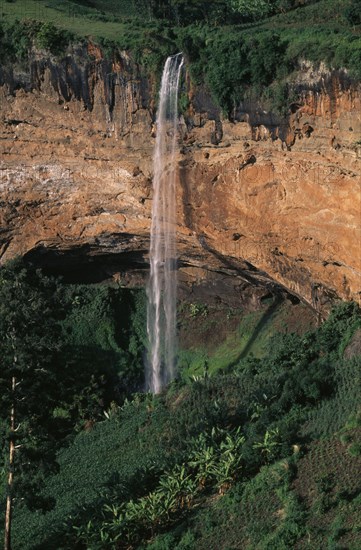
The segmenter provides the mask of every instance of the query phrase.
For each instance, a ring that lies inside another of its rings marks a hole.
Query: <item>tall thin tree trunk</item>
[[[7,495],[6,503],[5,526],[4,550],[11,550],[11,531],[12,509],[12,499],[13,479],[13,475],[15,452],[15,443],[14,439],[15,433],[15,398],[16,378],[12,376],[12,404],[10,414],[10,431],[9,454],[9,468],[8,472]]]

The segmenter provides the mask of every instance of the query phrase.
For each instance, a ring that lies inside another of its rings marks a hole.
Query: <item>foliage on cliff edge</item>
[[[159,77],[166,57],[180,50],[184,52],[193,82],[208,86],[216,102],[229,116],[243,98],[262,98],[274,111],[284,112],[292,90],[292,74],[299,69],[300,60],[308,59],[317,67],[322,61],[329,69],[347,69],[350,78],[361,80],[361,28],[359,16],[360,0],[260,0],[253,2],[246,0],[215,0],[211,2],[175,0],[150,1],[136,0],[125,3],[120,0],[111,4],[102,1],[82,2],[65,1],[61,3],[49,1],[39,9],[39,2],[17,0],[3,5],[3,21],[0,28],[0,50],[3,58],[12,61],[21,60],[26,64],[34,47],[56,56],[65,55],[67,46],[73,42],[90,38],[99,43],[105,56],[111,58],[120,50],[129,50],[135,61],[141,65],[144,71]]]

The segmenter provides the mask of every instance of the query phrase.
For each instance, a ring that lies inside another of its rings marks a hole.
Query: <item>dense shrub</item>
[[[42,23],[36,31],[35,35],[35,39],[36,45],[42,49],[50,51],[53,54],[58,55],[65,52],[66,48],[70,42],[70,41],[74,40],[74,36],[69,32],[56,27],[53,23]]]
[[[51,23],[28,20],[24,20],[13,23],[0,22],[0,53],[6,61],[26,63],[32,47],[37,47],[46,50],[54,55],[60,55],[64,53],[67,47],[75,38],[71,32],[57,27]]]
[[[2,22],[0,25],[0,53],[2,58],[14,62],[14,61],[23,62],[27,60],[31,44],[31,28],[25,24],[21,24],[18,22],[14,24],[7,24]]]
[[[361,0],[351,0],[349,6],[345,9],[344,14],[348,22],[352,25],[357,25],[361,24]]]

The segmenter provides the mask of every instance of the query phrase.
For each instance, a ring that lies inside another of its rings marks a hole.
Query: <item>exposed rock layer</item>
[[[232,276],[241,290],[249,282],[272,288],[283,288],[321,310],[335,296],[360,302],[361,252],[360,227],[361,217],[360,163],[361,89],[338,74],[317,75],[311,80],[308,66],[299,76],[300,102],[291,106],[291,113],[287,121],[263,112],[254,104],[245,105],[235,113],[234,122],[225,121],[203,90],[190,91],[191,105],[181,126],[178,193],[179,247],[182,280],[213,283],[218,273]],[[34,59],[29,74],[2,69],[0,73],[1,172],[0,251],[2,262],[18,254],[27,254],[63,272],[82,273],[83,280],[95,280],[113,276],[127,280],[129,273],[142,279],[147,267],[152,193],[152,156],[155,134],[151,84],[124,56],[113,66],[101,59],[100,51],[90,50],[94,60],[76,64],[74,57],[57,64],[43,58]]]

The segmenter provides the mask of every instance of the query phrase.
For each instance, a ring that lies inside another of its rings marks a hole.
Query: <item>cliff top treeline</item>
[[[181,50],[186,55],[193,84],[207,84],[216,103],[229,115],[241,100],[254,97],[261,99],[264,106],[277,112],[282,112],[293,93],[293,76],[299,68],[301,61],[306,59],[316,66],[323,62],[328,69],[345,69],[354,80],[361,80],[361,0],[215,0],[208,2],[201,0],[115,0],[111,3],[101,0],[87,1],[83,0],[71,1],[9,0],[2,5],[2,21],[0,25],[0,52],[3,64],[8,62],[28,65],[34,50],[43,50],[45,54],[62,57],[70,53],[73,44],[90,40],[99,45],[105,57],[112,58],[121,50],[129,50],[133,58],[147,72],[159,75],[166,56]]]

